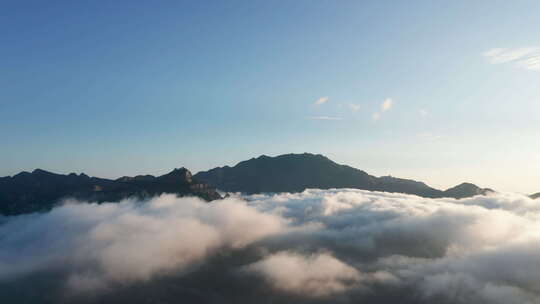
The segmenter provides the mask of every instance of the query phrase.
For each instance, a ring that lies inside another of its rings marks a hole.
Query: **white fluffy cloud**
[[[310,297],[328,296],[334,293],[339,293],[355,287],[361,279],[360,273],[355,269],[345,264],[329,254],[317,254],[306,256],[297,253],[289,252],[278,252],[258,262],[248,266],[247,270],[261,275],[266,279],[276,288],[285,291],[299,294]]]
[[[518,67],[530,70],[540,71],[540,47],[534,47],[512,48],[495,48],[487,51],[483,53],[490,63],[494,64],[511,63]]]
[[[319,224],[321,228],[308,235],[302,235],[304,246],[331,249],[334,255],[350,258],[359,272],[369,275],[383,271],[393,278],[392,283],[413,288],[422,294],[426,302],[442,297],[454,303],[509,303],[540,303],[540,287],[537,283],[540,279],[540,216],[539,207],[533,200],[521,195],[508,194],[459,200],[449,199],[427,199],[409,195],[380,193],[357,190],[310,190],[299,194],[283,194],[261,199],[252,204],[268,212],[272,210],[300,225]]]
[[[101,288],[111,282],[128,282],[146,280],[163,273],[183,271],[203,261],[205,257],[220,248],[240,248],[267,236],[280,232],[284,227],[280,218],[259,212],[238,200],[224,200],[208,204],[196,198],[177,198],[173,195],[164,195],[144,203],[127,200],[119,203],[93,204],[69,203],[48,213],[15,217],[0,227],[0,280],[12,278],[39,271],[60,269],[69,264],[72,269],[67,283],[77,290]]]
[[[144,203],[127,201],[117,204],[69,204],[45,213],[7,218],[0,226],[0,282],[13,282],[21,278],[46,271],[63,271],[67,273],[66,283],[74,290],[95,289],[117,282],[124,284],[147,282],[172,274],[179,278],[194,277],[188,290],[225,301],[249,303],[264,295],[276,302],[307,302],[320,300],[329,302],[428,303],[540,303],[540,205],[526,196],[506,193],[462,199],[430,199],[409,195],[346,189],[308,190],[303,192],[232,197],[207,204],[197,199],[163,196]],[[228,286],[218,290],[209,282],[219,282]],[[229,294],[218,294],[225,290],[234,290]],[[200,283],[203,271],[206,284]],[[171,285],[183,288],[184,282]]]

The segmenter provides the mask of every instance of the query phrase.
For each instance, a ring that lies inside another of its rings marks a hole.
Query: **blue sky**
[[[0,177],[39,167],[58,172],[79,172],[108,177],[146,173],[161,174],[181,165],[196,171],[236,162],[263,154],[272,155],[293,152],[322,153],[336,161],[357,167],[376,175],[390,175],[419,179],[442,189],[466,180],[505,191],[540,192],[540,86],[540,1],[304,1],[3,1],[0,5],[0,143]]]

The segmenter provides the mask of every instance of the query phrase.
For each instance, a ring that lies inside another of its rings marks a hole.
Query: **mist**
[[[304,192],[246,196],[234,195],[225,199],[208,203],[195,198],[164,195],[144,201],[130,199],[115,203],[99,204],[70,200],[46,213],[32,214],[3,218],[0,223],[0,298],[15,301],[37,303],[87,302],[146,303],[179,302],[202,303],[250,303],[254,302],[309,303],[349,303],[363,301],[418,303],[540,303],[540,209],[536,201],[518,194],[504,193],[461,199],[428,199],[409,195],[346,189],[308,190]]]

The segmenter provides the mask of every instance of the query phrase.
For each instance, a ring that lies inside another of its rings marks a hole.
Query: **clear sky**
[[[183,165],[195,172],[261,155],[306,152],[321,153],[338,162],[345,163],[376,175],[390,175],[421,180],[442,189],[467,181],[505,191],[540,192],[540,1],[301,1],[4,1],[0,2],[0,177],[38,168],[64,173],[83,171],[90,175],[109,177],[146,173],[161,174]]]

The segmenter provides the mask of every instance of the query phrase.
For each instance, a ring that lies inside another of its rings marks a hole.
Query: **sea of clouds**
[[[153,303],[187,302],[194,303],[348,303],[356,302],[407,303],[540,303],[540,201],[516,194],[502,193],[465,199],[430,199],[409,195],[346,189],[308,190],[301,193],[290,193],[231,197],[209,203],[193,198],[178,198],[173,195],[163,195],[147,201],[125,200],[119,203],[94,204],[69,200],[49,212],[3,218],[0,224],[0,299],[33,303],[84,302]]]

